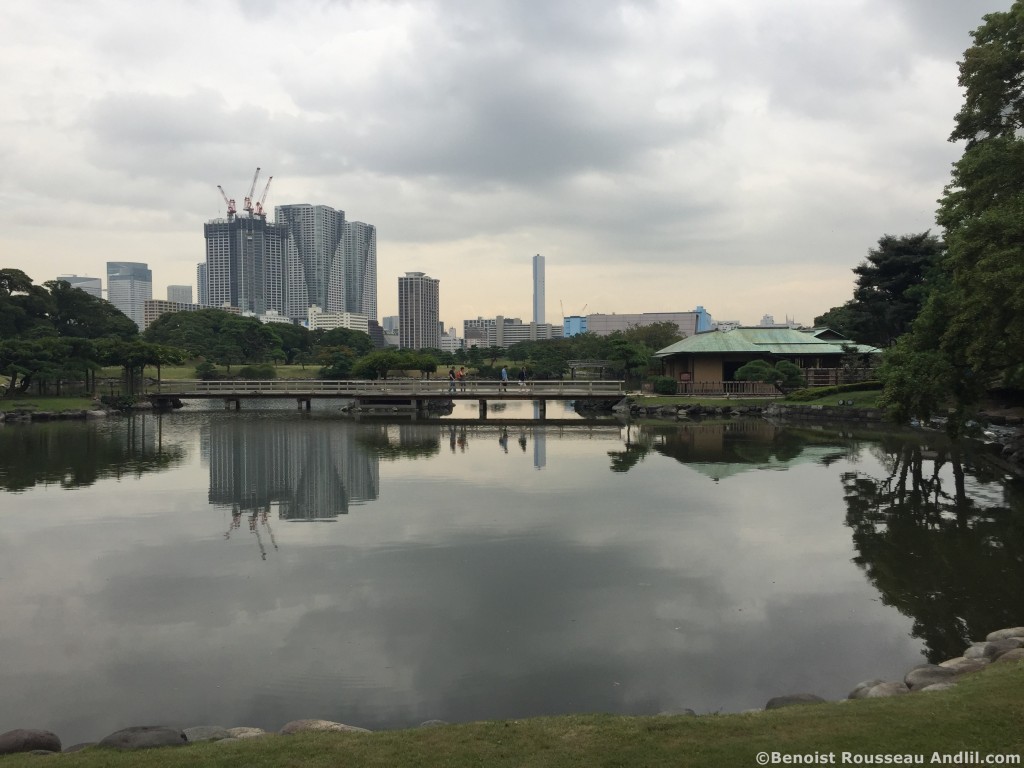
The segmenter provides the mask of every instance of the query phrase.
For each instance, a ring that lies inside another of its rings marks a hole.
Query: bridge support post
[[[479,403],[479,419],[487,419],[487,400],[482,399],[478,401]]]
[[[538,400],[538,410],[539,418],[543,420],[546,418],[546,406],[547,400],[542,398]]]
[[[233,405],[234,411],[240,411],[240,398],[228,398],[224,400],[225,404],[225,410],[231,410]]]
[[[307,412],[311,410],[311,398],[297,398],[297,406],[298,410],[303,410],[303,406]]]

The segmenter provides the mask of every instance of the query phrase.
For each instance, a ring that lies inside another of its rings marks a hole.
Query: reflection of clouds
[[[570,711],[653,712],[672,707],[737,710],[798,688],[838,698],[862,678],[895,674],[919,660],[904,619],[881,604],[854,565],[836,469],[804,465],[785,473],[749,471],[717,487],[656,453],[627,473],[608,472],[607,452],[615,437],[598,432],[547,430],[548,471],[536,472],[530,452],[496,450],[497,429],[485,426],[468,433],[468,450],[382,463],[378,498],[332,526],[276,526],[281,551],[261,562],[251,539],[222,539],[228,512],[206,503],[208,477],[197,464],[168,474],[119,483],[102,482],[82,496],[44,488],[20,497],[16,515],[46,509],[50,517],[0,535],[0,599],[10,613],[0,643],[5,662],[0,720],[50,724],[65,739],[86,739],[137,722],[254,724],[274,728],[295,717],[318,716],[374,727],[405,726],[434,716],[454,721]],[[89,525],[65,525],[82,503],[92,510]],[[365,426],[338,422],[330,428],[359,431]]]

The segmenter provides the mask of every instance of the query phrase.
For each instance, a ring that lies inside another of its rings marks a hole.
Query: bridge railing
[[[180,380],[164,381],[149,387],[148,394],[215,397],[254,396],[350,396],[354,397],[378,395],[399,396],[435,396],[451,392],[448,379],[339,380]],[[622,396],[623,382],[616,380],[530,380],[522,387],[516,379],[506,385],[497,380],[469,380],[461,383],[456,381],[454,392],[458,394],[484,397],[504,394],[531,394],[549,396]]]

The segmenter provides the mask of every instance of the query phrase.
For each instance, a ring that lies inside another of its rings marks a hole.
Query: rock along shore
[[[58,735],[48,730],[20,728],[0,734],[0,755],[16,753],[50,754],[74,752],[92,746],[122,750],[134,750],[209,742],[228,744],[267,736],[271,733],[255,727],[196,726],[182,729],[166,726],[145,725],[123,728],[108,735],[96,742],[86,742],[64,747]],[[961,656],[936,665],[924,664],[912,667],[899,682],[880,679],[867,680],[857,684],[845,700],[888,697],[915,693],[940,692],[954,687],[964,676],[981,670],[991,663],[1015,663],[1024,661],[1024,626],[991,631],[984,641],[972,643]],[[303,719],[286,723],[276,733],[284,736],[311,731],[348,733],[370,733],[368,729],[327,720]],[[825,699],[812,693],[792,693],[773,697],[766,704],[763,711],[792,706],[827,703]],[[667,716],[697,716],[693,709],[658,713]],[[429,720],[420,724],[420,728],[443,726],[449,724],[441,720]]]

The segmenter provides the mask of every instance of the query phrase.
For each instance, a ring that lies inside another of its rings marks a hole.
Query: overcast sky
[[[204,259],[203,221],[225,214],[217,184],[241,202],[257,165],[274,177],[266,204],[328,204],[377,227],[379,314],[397,314],[397,276],[415,270],[440,279],[442,321],[460,328],[462,319],[501,314],[531,320],[531,256],[547,257],[547,322],[580,312],[687,311],[701,304],[717,319],[757,323],[764,313],[805,322],[851,297],[854,268],[881,236],[934,229],[935,203],[962,148],[947,141],[961,98],[956,65],[985,13],[1009,9],[1012,0],[735,0],[720,2],[581,0],[416,0],[265,0],[140,3],[123,0],[9,0],[0,5],[0,104],[0,266],[21,268],[38,283],[65,272],[104,277],[106,260],[146,261],[154,272],[154,298],[164,298],[166,284],[195,283],[195,264]]]

